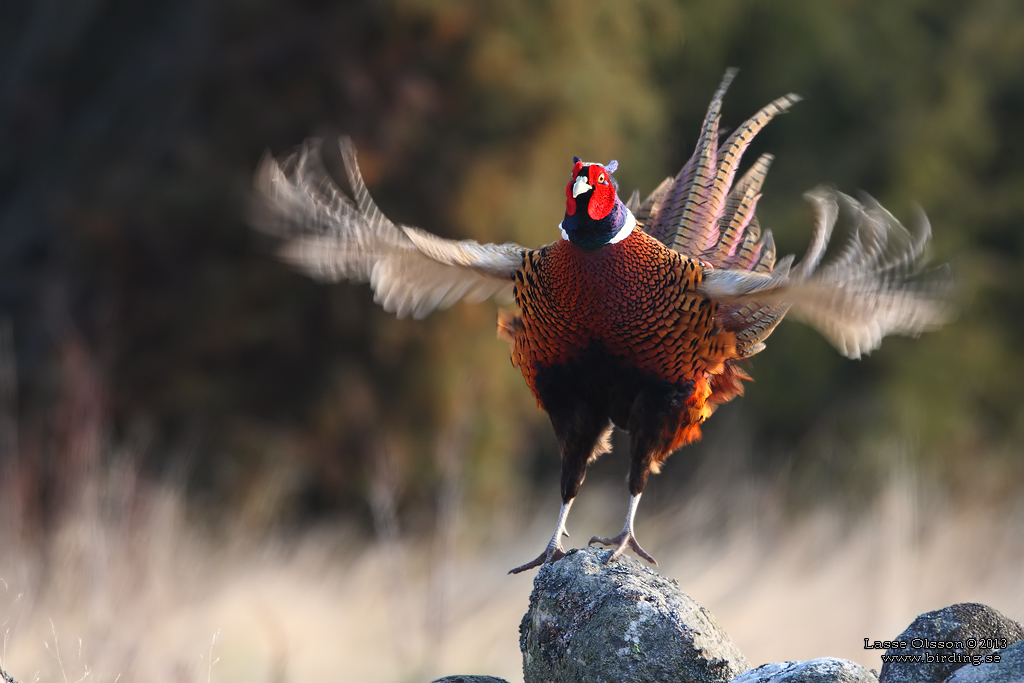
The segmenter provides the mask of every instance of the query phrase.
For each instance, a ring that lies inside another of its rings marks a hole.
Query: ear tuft
[[[574,156],[573,159],[573,163],[576,164],[581,162],[582,160],[578,157]]]
[[[617,170],[618,164],[617,160],[610,160],[605,166],[605,170],[610,174],[614,173]]]

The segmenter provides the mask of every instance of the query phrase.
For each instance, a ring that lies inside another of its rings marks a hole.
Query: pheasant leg
[[[628,546],[641,557],[657,567],[657,561],[640,546],[636,539],[633,527],[635,514],[641,494],[636,494],[631,497],[625,525],[621,533],[615,537],[592,537],[589,544],[599,543],[608,546],[617,546],[605,561],[606,564],[620,556]]]
[[[516,574],[546,563],[552,563],[564,557],[565,553],[561,541],[562,536],[570,536],[566,530],[566,520],[573,498],[562,504],[555,531],[545,550],[534,560],[510,570],[508,574]]]

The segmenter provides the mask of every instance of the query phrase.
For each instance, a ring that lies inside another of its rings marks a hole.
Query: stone
[[[947,679],[945,683],[1019,683],[1024,680],[1024,639],[1003,649],[995,651],[991,655],[999,655],[1000,661],[975,665],[965,665],[958,669]]]
[[[560,561],[542,566],[536,577],[527,612],[520,625],[520,647],[523,654],[525,683],[669,682],[688,683],[724,683],[750,668],[745,658],[710,613],[681,590],[676,582],[658,575],[634,559],[623,556],[606,565],[604,561],[611,550],[588,547],[568,552]]]
[[[1001,640],[1009,644],[1024,638],[1024,629],[1020,624],[988,606],[976,603],[961,603],[919,615],[895,640],[908,642],[907,649],[889,649],[885,654],[930,657],[933,661],[917,662],[883,662],[879,678],[881,683],[942,683],[958,669],[969,663],[969,658],[974,655],[984,655],[995,650]],[[963,647],[952,645],[948,647],[928,646],[928,643],[961,643]],[[924,641],[915,647],[915,638]],[[969,647],[973,640],[975,647]]]
[[[834,658],[820,658],[807,661],[793,661],[765,664],[744,673],[733,679],[732,683],[878,683],[878,679],[872,671],[852,661]]]
[[[454,675],[436,679],[431,683],[509,683],[504,679],[483,675]]]

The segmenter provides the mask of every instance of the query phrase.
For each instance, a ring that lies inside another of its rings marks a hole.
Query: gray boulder
[[[878,683],[878,678],[871,671],[852,661],[834,658],[820,658],[807,661],[793,661],[765,664],[744,673],[733,679],[732,683]]]
[[[710,614],[680,589],[677,583],[658,575],[631,558],[621,557],[606,566],[603,561],[611,551],[589,547],[571,551],[561,560],[541,567],[535,580],[529,608],[520,625],[520,644],[524,662],[525,683],[667,682],[692,683],[725,683],[749,668],[747,661]]]
[[[922,614],[894,640],[907,642],[907,649],[888,649],[886,655],[919,655],[927,659],[923,662],[884,662],[879,677],[881,683],[943,683],[953,672],[967,664],[970,656],[991,653],[997,646],[992,642],[1002,640],[1010,644],[1024,638],[1024,628],[1017,622],[1006,617],[993,608],[977,603],[962,603]]]
[[[453,675],[434,680],[432,683],[509,683],[504,679],[482,675]]]
[[[993,653],[999,655],[1000,661],[975,665],[965,665],[958,669],[947,679],[945,683],[1019,683],[1024,680],[1024,639],[1004,649],[998,650]]]

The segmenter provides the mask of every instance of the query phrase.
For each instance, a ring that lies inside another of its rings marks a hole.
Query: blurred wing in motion
[[[923,213],[913,236],[875,200],[868,198],[862,203],[839,193],[838,199],[853,219],[852,237],[832,259],[821,263],[839,212],[836,192],[820,187],[806,196],[815,206],[817,220],[811,244],[801,263],[791,267],[792,257],[781,260],[770,273],[726,269],[706,270],[700,288],[703,294],[722,303],[723,327],[730,328],[728,316],[753,309],[771,311],[764,322],[771,329],[786,312],[816,328],[845,356],[856,359],[878,347],[883,337],[894,334],[914,336],[942,325],[953,317],[951,298],[953,287],[946,267],[924,272],[924,253],[931,231]]]
[[[341,191],[322,163],[320,140],[307,140],[299,149],[278,161],[266,155],[256,176],[257,208],[253,221],[259,229],[285,240],[280,252],[283,259],[317,279],[368,281],[375,292],[375,300],[391,313],[422,318],[437,309],[447,308],[459,300],[479,301],[492,297],[511,302],[514,275],[523,263],[525,248],[511,243],[500,245],[444,239],[414,227],[396,225],[384,216],[368,194],[357,164],[354,146],[347,137],[338,141],[351,195]]]

